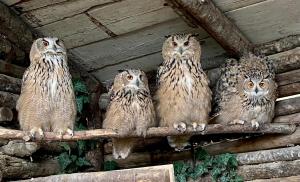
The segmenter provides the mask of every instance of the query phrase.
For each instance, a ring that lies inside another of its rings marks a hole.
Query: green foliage
[[[109,171],[119,169],[118,163],[114,161],[105,161],[104,164],[104,171]]]
[[[208,174],[211,176],[213,181],[218,182],[216,181],[225,182],[241,182],[243,181],[242,177],[238,175],[236,171],[238,166],[238,163],[235,154],[231,154],[227,153],[219,155],[214,156],[210,156],[206,151],[202,149],[198,149],[195,153],[195,159],[197,160],[197,164],[193,169],[192,164],[181,161],[174,163],[174,170],[177,182],[186,182],[189,177],[195,180]]]
[[[83,81],[77,79],[73,81],[74,93],[75,91],[76,98],[77,110],[79,114],[81,114],[84,108],[84,105],[89,103],[89,93],[87,88]]]

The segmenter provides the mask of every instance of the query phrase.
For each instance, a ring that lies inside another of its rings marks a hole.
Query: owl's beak
[[[136,86],[139,87],[140,83],[139,79],[136,79]]]
[[[255,91],[256,95],[258,92],[258,88],[256,86]]]
[[[181,47],[179,47],[178,51],[181,55],[183,52],[183,48]]]

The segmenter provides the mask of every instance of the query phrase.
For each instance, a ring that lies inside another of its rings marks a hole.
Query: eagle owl
[[[30,65],[25,72],[23,76],[22,83],[21,93],[16,106],[21,129],[25,131],[29,131],[33,138],[38,132],[42,137],[45,130],[47,132],[52,131],[57,133],[61,136],[66,133],[73,135],[73,125],[75,121],[76,113],[76,108],[75,97],[72,84],[71,77],[67,63],[67,56],[66,49],[62,41],[57,38],[40,38],[34,41],[30,53]]]
[[[220,71],[222,71],[221,76],[216,85],[213,104],[214,108],[213,114],[215,115],[214,121],[215,123],[230,124],[241,124],[248,123],[252,125],[252,127],[256,128],[265,123],[270,123],[274,116],[274,109],[276,97],[276,91],[277,85],[275,81],[275,75],[274,68],[271,61],[266,58],[258,57],[251,54],[250,55],[243,57],[238,61],[234,59],[229,59]]]
[[[145,136],[148,128],[151,127],[156,126],[155,116],[155,112],[152,100],[148,86],[148,81],[145,73],[139,70],[134,70],[130,69],[121,72],[115,77],[113,85],[110,91],[111,101],[108,107],[105,118],[103,122],[103,128],[115,130],[118,134],[125,135],[134,132],[141,136]],[[125,159],[130,153],[137,139],[127,138],[112,138],[113,148],[113,155],[115,159]]]
[[[201,46],[193,34],[176,34],[169,37],[163,44],[162,53],[164,61],[158,70],[157,79],[158,88],[155,95],[155,100],[157,104],[157,113],[160,123],[158,124],[162,127],[173,127],[179,131],[184,132],[188,126],[192,126],[195,129],[199,128],[204,130],[209,118],[209,113],[211,110],[211,91],[209,87],[209,81],[201,66]],[[189,140],[191,136],[187,135],[188,136],[169,136],[168,139],[169,145],[179,151],[189,145]]]

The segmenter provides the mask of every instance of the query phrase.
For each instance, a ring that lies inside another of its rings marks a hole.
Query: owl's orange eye
[[[189,45],[189,41],[185,41],[187,42],[184,42],[184,46],[188,46]]]
[[[50,45],[49,44],[47,41],[43,41],[43,45],[46,46]]]
[[[248,84],[249,88],[253,88],[254,84],[251,80],[249,83],[248,81]]]
[[[127,77],[128,80],[132,80],[133,78],[133,76],[129,75]]]
[[[172,42],[173,46],[176,47],[177,45],[177,43],[176,42]]]
[[[260,82],[259,85],[260,87],[264,87],[265,85],[265,83],[264,82]]]

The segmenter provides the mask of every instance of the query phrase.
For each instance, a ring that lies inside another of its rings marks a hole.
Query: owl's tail
[[[124,138],[126,139],[112,139],[113,147],[113,155],[115,159],[123,159],[127,158],[130,153],[136,142],[136,140],[134,139],[128,139]]]
[[[169,145],[173,148],[176,150],[174,151],[181,151],[186,147],[190,145],[189,141],[191,137],[192,136],[169,136],[167,137]]]

